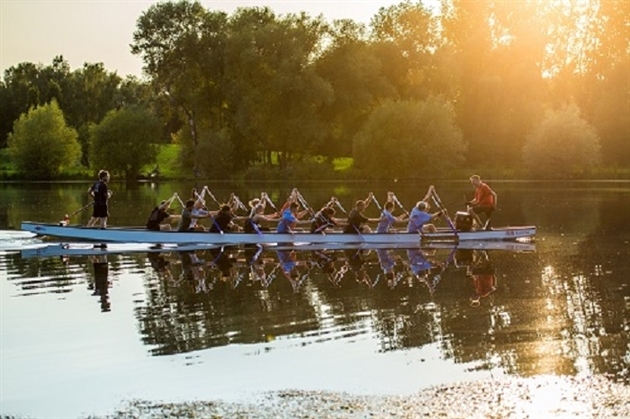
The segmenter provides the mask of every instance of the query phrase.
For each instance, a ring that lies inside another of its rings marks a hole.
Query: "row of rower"
[[[443,215],[452,228],[452,223],[433,186],[430,187],[425,197],[416,204],[410,212],[405,209],[393,192],[388,192],[385,204],[381,206],[373,193],[369,193],[366,199],[357,201],[351,211],[346,211],[337,198],[333,197],[317,211],[312,209],[298,190],[294,188],[285,203],[279,209],[264,191],[259,198],[252,199],[246,207],[236,194],[231,194],[228,202],[223,204],[218,201],[206,185],[199,193],[194,188],[190,199],[184,202],[177,193],[159,205],[152,211],[146,226],[149,230],[171,230],[171,220],[179,219],[177,231],[207,231],[214,233],[242,232],[257,234],[264,234],[272,231],[272,224],[276,233],[295,233],[300,225],[310,225],[310,233],[323,234],[338,229],[350,234],[364,234],[372,231],[368,224],[376,224],[376,233],[389,233],[396,224],[407,224],[406,231],[410,233],[428,233],[436,230],[431,221]],[[381,212],[379,218],[367,218],[363,212],[373,202]],[[181,215],[174,215],[168,212],[173,201],[178,201],[182,207]],[[214,211],[209,210],[206,204],[206,195],[220,208]],[[430,198],[439,207],[439,211],[430,214]],[[205,219],[209,220],[209,227],[204,227],[200,222]],[[399,215],[393,215],[397,207],[403,212]],[[265,210],[270,206],[274,212],[266,214]],[[236,215],[240,212],[247,215]]]

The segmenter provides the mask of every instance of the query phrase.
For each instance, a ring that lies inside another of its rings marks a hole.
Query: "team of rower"
[[[167,211],[174,200],[178,199],[183,207],[179,220],[178,231],[206,231],[206,228],[198,224],[198,220],[208,218],[212,219],[212,224],[207,231],[218,233],[241,231],[260,234],[271,231],[269,225],[273,222],[277,222],[276,233],[292,233],[297,225],[310,224],[310,233],[324,234],[334,227],[343,227],[343,233],[360,234],[372,232],[366,223],[377,223],[376,233],[389,233],[394,225],[407,222],[407,233],[431,233],[437,231],[432,220],[447,214],[436,194],[434,186],[430,187],[424,198],[418,202],[410,212],[406,211],[393,192],[388,192],[386,203],[381,207],[372,192],[365,199],[357,201],[351,211],[347,213],[339,201],[334,197],[318,211],[314,212],[297,189],[293,190],[284,205],[278,210],[266,193],[262,193],[260,199],[256,198],[249,202],[249,210],[233,193],[226,204],[220,204],[206,186],[200,194],[193,188],[190,199],[183,203],[177,194],[154,208],[146,224],[147,230],[170,230],[169,220],[176,217]],[[497,194],[477,175],[472,175],[470,180],[475,189],[475,199],[466,202],[468,212],[479,228],[490,229],[491,214],[496,210]],[[98,180],[87,191],[93,197],[94,210],[88,226],[95,226],[99,220],[102,228],[106,228],[108,213],[108,203],[111,193],[107,185],[110,177],[108,171],[102,170],[98,172]],[[379,218],[368,218],[363,213],[373,201],[380,211]],[[204,197],[206,192],[220,208],[216,211],[208,211]],[[438,212],[430,213],[430,198],[441,208]],[[337,219],[335,206],[345,214],[347,220]],[[264,215],[267,203],[274,209],[276,213]],[[238,209],[248,211],[248,216],[235,216]],[[392,215],[397,205],[404,213],[397,216]],[[479,214],[486,214],[486,223],[482,224]],[[240,227],[236,221],[244,221],[244,226]],[[310,218],[302,220],[306,214],[310,214]]]
[[[260,234],[271,231],[270,223],[277,222],[276,233],[293,233],[298,225],[310,225],[310,233],[325,234],[335,227],[342,227],[345,234],[361,234],[372,232],[367,223],[376,223],[376,233],[390,233],[395,224],[407,223],[407,233],[425,233],[437,231],[431,221],[446,213],[445,208],[431,214],[429,200],[436,192],[432,185],[426,195],[410,212],[406,211],[392,192],[388,192],[386,203],[382,208],[371,192],[366,199],[357,201],[348,214],[338,200],[334,197],[317,212],[312,210],[298,191],[294,189],[284,205],[278,210],[264,192],[260,198],[249,201],[248,216],[236,216],[235,213],[240,209],[248,210],[234,193],[226,204],[219,204],[219,210],[209,211],[205,206],[204,196],[193,190],[192,198],[186,201],[179,220],[178,231],[198,230],[219,233],[241,231]],[[170,205],[179,196],[175,195],[169,200],[164,201],[152,211],[146,227],[152,230],[169,229],[168,218],[175,218],[167,212]],[[372,201],[378,206],[381,215],[377,218],[368,218],[363,213]],[[211,224],[207,230],[196,221],[207,218],[211,219]],[[346,219],[337,218],[335,206],[344,213]],[[265,214],[266,204],[273,206],[275,213]],[[396,204],[403,210],[402,214],[395,216]],[[243,227],[236,223],[243,220]],[[209,191],[205,187],[203,192]]]

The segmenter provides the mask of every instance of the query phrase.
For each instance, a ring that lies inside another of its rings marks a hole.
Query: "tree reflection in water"
[[[267,341],[269,336],[288,336],[319,335],[318,341],[339,338],[326,327],[342,332],[341,337],[368,332],[367,324],[381,335],[383,351],[396,350],[446,340],[441,334],[441,311],[454,309],[430,300],[441,299],[446,302],[468,301],[471,293],[458,278],[466,278],[466,270],[475,269],[461,262],[455,264],[455,249],[366,249],[362,248],[297,250],[284,248],[268,249],[252,246],[170,254],[150,257],[164,261],[151,264],[156,271],[149,282],[151,290],[145,303],[137,312],[145,342],[153,347],[153,354],[168,354],[236,343],[254,343]],[[489,253],[483,252],[484,260],[490,261]],[[170,279],[183,277],[183,281],[176,282]],[[438,290],[445,282],[444,293]],[[461,303],[455,303],[455,308],[460,309]]]
[[[41,292],[70,292],[83,277],[99,293],[103,310],[116,309],[109,301],[108,288],[127,269],[144,267],[145,298],[134,301],[139,333],[152,355],[169,355],[234,344],[263,344],[266,350],[273,350],[272,339],[296,340],[301,345],[320,344],[332,340],[353,341],[359,336],[377,340],[379,351],[386,352],[434,345],[443,357],[458,363],[474,363],[478,369],[497,368],[518,375],[600,373],[609,374],[629,383],[628,335],[629,313],[622,276],[613,276],[601,261],[607,257],[601,245],[576,250],[548,249],[543,259],[537,252],[452,248],[394,249],[362,249],[306,248],[297,250],[254,246],[179,253],[171,252],[108,256],[107,264],[84,257],[64,263],[57,259],[24,259],[8,256],[9,269],[22,273],[11,277],[26,293]],[[625,266],[622,259],[630,256],[611,247],[608,254],[620,255],[614,266]]]

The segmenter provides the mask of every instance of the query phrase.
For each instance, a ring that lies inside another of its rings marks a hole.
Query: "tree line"
[[[69,127],[75,130],[81,153],[70,153],[90,168],[112,162],[122,164],[133,153],[137,161],[112,169],[131,176],[155,157],[154,144],[175,142],[180,145],[182,168],[196,178],[215,178],[260,167],[285,169],[309,163],[314,156],[328,162],[337,157],[353,157],[355,168],[371,177],[405,177],[438,175],[458,166],[520,168],[540,177],[567,177],[592,166],[627,167],[630,163],[630,64],[630,3],[623,1],[517,2],[444,0],[431,7],[409,1],[379,10],[367,26],[350,20],[329,21],[306,13],[277,15],[267,7],[240,8],[231,15],[206,8],[196,1],[161,2],[151,6],[139,16],[130,51],[142,58],[146,79],[122,78],[93,63],[71,72],[63,57],[56,57],[50,66],[23,63],[6,70],[0,86],[0,146],[15,150],[22,143],[18,135],[29,110],[55,102]]]

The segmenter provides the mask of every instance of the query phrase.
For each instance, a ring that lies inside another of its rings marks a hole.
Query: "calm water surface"
[[[500,198],[494,225],[537,225],[536,242],[502,249],[429,248],[421,249],[339,249],[295,250],[244,248],[209,249],[193,252],[151,252],[139,247],[120,254],[59,256],[55,243],[15,237],[8,233],[24,220],[55,221],[85,205],[87,184],[0,184],[0,258],[1,338],[0,413],[44,417],[73,417],[110,412],[126,400],[141,399],[157,401],[210,400],[243,400],[267,391],[294,389],[339,391],[360,394],[409,394],[432,385],[507,375],[601,375],[630,386],[630,183],[492,183]],[[177,192],[184,197],[192,185],[173,183],[126,186],[113,183],[110,225],[142,225],[155,203]],[[336,195],[347,209],[372,190],[382,202],[388,190],[393,190],[408,209],[425,194],[427,185],[307,184],[299,190],[314,207]],[[209,186],[219,201],[236,192],[244,202],[265,191],[279,204],[294,185]],[[473,194],[469,183],[435,183],[451,214],[461,209],[465,194]],[[86,223],[90,213],[74,215],[72,222]],[[88,246],[76,244],[70,247],[76,253]],[[379,212],[372,206],[366,213],[375,218]]]

